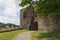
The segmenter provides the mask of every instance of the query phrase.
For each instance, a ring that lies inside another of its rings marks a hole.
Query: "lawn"
[[[38,32],[33,32],[32,35],[31,39],[32,37],[32,40],[60,40],[60,33],[54,32],[46,32],[36,31]]]
[[[0,33],[0,40],[12,40],[13,37],[22,32],[25,32],[27,30],[17,30],[8,32]]]

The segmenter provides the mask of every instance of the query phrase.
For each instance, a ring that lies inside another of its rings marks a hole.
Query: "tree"
[[[21,0],[21,3],[19,5],[24,7],[25,6],[29,7],[28,6],[30,7],[35,5],[35,9],[34,7],[35,10],[35,13],[39,14],[41,16],[45,16],[43,17],[48,16],[53,16],[60,15],[60,0]]]
[[[5,28],[5,24],[0,22],[0,28]]]
[[[59,26],[60,28],[60,20],[59,22],[60,18],[60,0],[21,0],[21,3],[19,5],[23,7],[26,6],[28,7],[26,8],[34,7],[34,13],[39,14],[40,17],[44,17],[43,21],[44,19],[45,23],[45,25],[47,21],[47,25],[49,21],[49,26],[48,27],[51,27],[53,30],[55,27],[55,31],[57,29],[58,30],[59,29],[60,30]],[[43,24],[43,23],[42,22],[42,24]],[[48,28],[48,29],[49,29],[50,28]]]

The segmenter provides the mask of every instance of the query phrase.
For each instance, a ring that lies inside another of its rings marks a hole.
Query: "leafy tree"
[[[8,25],[11,29],[11,26],[14,26],[14,24],[9,23],[5,24]]]
[[[36,6],[34,7],[35,13],[37,13],[41,16],[53,16],[60,15],[60,0],[21,0],[21,3],[19,5],[23,7],[25,6],[30,7]]]
[[[5,28],[5,24],[0,22],[0,28]]]

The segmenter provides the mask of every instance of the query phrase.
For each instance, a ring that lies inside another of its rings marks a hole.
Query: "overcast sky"
[[[18,4],[19,4],[19,0],[0,0],[0,22],[7,23],[11,23],[19,25],[19,24],[20,19],[19,21],[20,14],[20,8]]]

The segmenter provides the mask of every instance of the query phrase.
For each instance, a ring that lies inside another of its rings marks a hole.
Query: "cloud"
[[[20,11],[19,2],[19,0],[0,0],[0,22],[9,23],[19,24],[19,20],[20,22],[19,17],[20,16],[18,16]],[[2,17],[2,15],[3,15],[3,16]]]
[[[4,10],[6,6],[6,4],[4,3],[7,3],[3,1],[5,0],[0,0],[0,10]]]
[[[4,12],[5,15],[11,16],[15,16],[16,18],[16,15],[18,8],[15,2],[15,0],[8,0],[7,3],[6,8]]]
[[[2,16],[0,16],[0,22],[5,23],[10,23],[17,24],[18,26],[19,22],[19,19],[13,18]]]

